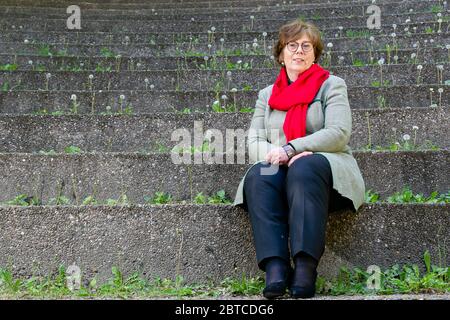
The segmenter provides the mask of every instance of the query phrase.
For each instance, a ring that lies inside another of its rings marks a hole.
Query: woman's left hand
[[[309,151],[306,151],[302,152],[298,154],[291,158],[288,164],[288,167],[296,160],[301,157],[306,156],[313,154],[313,152]]]

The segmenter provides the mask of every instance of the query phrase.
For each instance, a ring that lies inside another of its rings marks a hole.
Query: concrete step
[[[215,43],[220,44],[220,39],[224,38],[224,42],[252,41],[256,38],[260,42],[264,42],[263,32],[256,30],[215,32],[208,35],[209,26],[197,32],[173,32],[166,30],[162,32],[153,32],[145,31],[137,33],[121,31],[117,32],[105,31],[90,31],[82,30],[78,32],[60,30],[56,31],[43,31],[33,30],[25,31],[16,25],[13,30],[3,32],[0,36],[0,42],[24,42],[49,44],[53,43],[74,44],[97,44],[110,45],[119,43],[140,44],[138,43],[161,44],[171,42],[172,44],[184,42],[191,43]],[[345,27],[337,22],[328,28],[330,22],[321,26],[322,37],[326,39],[335,37],[337,42],[341,37],[356,38],[363,38],[367,39],[372,36],[390,35],[395,32],[397,36],[435,32],[439,31],[439,26],[436,22],[435,14],[427,14],[419,15],[417,20],[411,20],[414,22],[398,21],[398,16],[387,17],[381,29],[368,30],[363,22],[359,25],[355,23],[355,18],[351,18],[352,26]],[[277,28],[281,22],[277,20],[277,27],[265,30],[266,34],[265,40],[271,42],[279,37]],[[447,33],[447,28],[442,24],[440,33]],[[418,24],[414,21],[425,21]],[[187,25],[192,21],[184,21]],[[392,28],[395,23],[396,29]],[[316,22],[319,26],[322,24]]]
[[[271,69],[235,70],[236,71],[185,70],[125,71],[112,73],[84,71],[77,72],[67,71],[59,71],[51,73],[32,71],[0,71],[0,85],[5,86],[3,90],[42,90],[46,91],[63,90],[147,90],[149,85],[153,84],[155,90],[215,90],[220,91],[235,88],[239,89],[250,86],[251,90],[262,89],[275,81],[280,68]],[[443,85],[450,77],[447,64],[443,64],[442,77],[435,64],[428,64],[420,65],[422,69],[418,70],[418,65],[410,64],[399,64],[397,65],[373,66],[355,67],[351,66],[345,67],[332,67],[328,68],[332,74],[345,79],[347,86],[379,86],[427,84],[432,85]]]
[[[238,55],[272,54],[269,46],[274,47],[272,41],[264,41],[262,35],[257,38],[257,47],[253,46],[253,41],[226,42],[222,44],[218,41],[210,44],[190,42],[155,44],[153,38],[149,38],[147,42],[139,43],[125,43],[125,36],[122,41],[106,45],[78,44],[54,44],[10,43],[1,43],[0,53],[14,55],[42,55],[46,56],[50,53],[63,56],[99,56],[105,50],[115,56],[120,55],[124,56],[143,57],[185,56]],[[426,33],[396,36],[395,44],[392,35],[374,36],[373,43],[366,37],[354,38],[324,38],[325,51],[329,51],[327,46],[330,41],[333,45],[331,52],[340,51],[367,50],[386,50],[386,45],[400,49],[415,48],[431,48],[440,47],[445,51],[450,39],[450,32],[428,34]]]
[[[108,32],[174,32],[181,29],[185,32],[206,32],[214,27],[216,33],[247,31],[272,32],[278,31],[279,27],[290,20],[285,18],[280,21],[280,19],[262,19],[256,22],[252,19],[238,20],[222,20],[200,21],[190,19],[190,21],[180,21],[176,20],[170,21],[154,21],[151,23],[145,20],[138,21],[130,20],[83,20],[81,32],[91,32],[95,31]],[[67,17],[60,19],[45,19],[39,18],[35,19],[25,18],[4,18],[0,19],[0,27],[7,32],[16,30],[23,31],[71,31],[67,29]],[[335,16],[332,21],[320,20],[314,21],[326,37],[334,36],[341,25],[346,30],[349,28],[359,28],[360,32],[367,31],[367,16],[355,17],[351,16],[339,17]],[[421,24],[414,21],[410,23],[404,23],[404,17],[383,21],[382,29],[392,29],[392,23],[398,24],[397,32],[402,32],[405,27],[411,27],[411,33],[414,27],[419,31],[423,31],[429,28],[437,32],[439,28],[437,15],[430,13],[420,17]],[[441,32],[448,32],[448,16],[443,16],[441,26]],[[383,30],[376,30],[372,33],[378,33],[383,32]],[[330,22],[334,23],[332,28],[328,28]]]
[[[251,14],[254,18],[254,24],[269,17],[273,19],[288,20],[303,16],[308,19],[321,20],[325,16],[332,21],[334,17],[363,16],[368,16],[367,11],[369,4],[361,2],[349,2],[345,3],[341,1],[340,4],[303,5],[289,6],[278,6],[250,8],[234,8],[230,7],[222,10],[207,8],[188,12],[189,16],[184,12],[173,10],[169,11],[157,9],[130,9],[124,10],[110,9],[106,10],[82,8],[82,19],[95,20],[113,19],[122,20],[132,19],[149,21],[168,20],[191,21],[191,17],[198,21],[214,21],[231,19],[249,20]],[[437,14],[439,11],[443,14],[448,11],[437,1],[412,1],[391,2],[378,3],[383,9],[383,20],[387,19],[385,23],[395,17],[404,17],[403,21],[409,17],[416,22],[415,14],[423,13]],[[68,14],[60,8],[18,7],[10,7],[0,6],[0,17],[55,19],[53,18],[67,18]]]
[[[110,72],[137,70],[135,71],[152,70],[203,69],[225,69],[230,71],[243,69],[276,68],[277,65],[272,58],[267,55],[251,55],[217,56],[208,57],[207,61],[201,56],[180,57],[176,56],[156,57],[140,57],[136,58],[130,57],[116,58],[113,53],[104,51],[103,55],[70,57],[64,56],[48,56],[0,54],[0,66],[15,65],[15,71],[87,71]],[[386,64],[441,64],[450,63],[447,50],[439,47],[429,48],[417,48],[381,50],[334,51],[331,55],[331,66],[362,66],[372,64],[378,65],[378,61],[383,58]],[[324,63],[328,65],[329,57],[325,54],[322,59]]]
[[[215,101],[219,101],[220,105],[231,111],[238,111],[246,108],[254,108],[258,92],[254,90],[245,91],[241,89],[235,93],[228,90],[218,92],[210,91],[162,91],[152,90],[149,82],[147,90],[129,90],[95,91],[94,94],[88,90],[82,91],[67,90],[63,91],[26,91],[17,90],[5,92],[0,92],[0,114],[51,114],[55,112],[70,114],[74,113],[72,95],[76,95],[78,105],[77,114],[107,113],[110,106],[110,113],[120,111],[120,96],[124,95],[128,104],[132,106],[132,113],[137,114],[155,112],[214,112],[213,105]],[[402,86],[377,87],[359,86],[352,86],[348,88],[348,95],[351,109],[394,108],[427,108],[434,104],[441,106],[447,106],[449,100],[450,91],[446,86],[438,85],[423,85],[415,86],[406,85]],[[223,96],[228,97],[224,101]],[[442,93],[438,92],[442,89]]]
[[[157,150],[159,145],[171,148],[178,144],[181,139],[177,137],[171,142],[171,138],[176,129],[184,129],[191,134],[191,140],[195,128],[196,136],[202,138],[208,129],[218,129],[225,138],[227,133],[245,137],[253,114],[247,113],[197,113],[189,114],[153,113],[136,115],[66,115],[62,116],[14,115],[0,116],[0,152],[35,152],[53,149],[58,152],[71,145],[76,146],[87,152],[135,152],[143,150]],[[427,140],[438,147],[448,149],[450,145],[448,130],[449,108],[428,108],[425,113],[423,108],[371,110],[352,110],[353,125],[350,145],[354,150],[365,148],[370,142],[374,148],[377,144],[386,148],[396,141],[403,143],[402,137],[406,134],[410,135],[412,143],[416,134],[416,146],[428,145]],[[244,139],[239,139],[235,151],[244,145]],[[229,147],[235,144],[228,140]],[[413,130],[413,126],[418,126],[418,130]]]
[[[176,205],[140,206],[53,206],[31,207],[0,207],[0,227],[3,232],[0,238],[0,265],[8,267],[16,276],[47,275],[51,272],[56,272],[59,265],[78,265],[82,271],[84,282],[96,276],[100,283],[111,277],[111,267],[116,266],[126,275],[140,271],[143,276],[153,280],[157,276],[164,278],[172,278],[181,274],[187,282],[220,281],[229,276],[239,278],[244,274],[254,276],[258,274],[248,216],[243,210],[225,205]],[[416,263],[424,270],[422,257],[425,250],[429,250],[435,264],[448,265],[448,245],[443,238],[450,232],[449,205],[406,205],[377,204],[363,206],[359,213],[343,212],[330,215],[327,230],[326,250],[319,267],[319,275],[327,277],[335,275],[341,266],[366,268],[370,265],[377,265],[383,268],[399,263]]]
[[[82,18],[87,21],[98,20],[106,20],[110,19],[123,20],[134,19],[139,22],[143,20],[154,22],[166,20],[167,21],[183,21],[187,22],[202,21],[211,21],[234,20],[249,21],[251,16],[253,16],[253,26],[261,21],[269,19],[275,20],[276,18],[280,22],[293,20],[299,17],[319,23],[326,19],[331,21],[353,17],[355,19],[366,17],[366,22],[368,15],[366,11],[368,5],[357,8],[348,5],[342,4],[343,5],[326,8],[313,8],[303,7],[299,9],[280,9],[272,7],[268,9],[252,10],[253,11],[243,10],[226,10],[218,11],[213,13],[204,11],[204,9],[189,14],[177,13],[170,13],[160,14],[155,10],[105,10],[83,9],[82,14]],[[426,7],[420,7],[423,2],[409,1],[410,8],[402,8],[399,10],[385,11],[383,15],[383,24],[395,23],[400,21],[403,22],[409,18],[412,22],[422,20],[426,21],[430,18],[437,18],[437,13],[441,12],[441,16],[445,19],[447,10],[435,10],[436,5],[430,4]],[[54,8],[4,7],[0,7],[0,18],[57,19],[67,18],[69,15],[63,10]]]
[[[98,9],[121,10],[148,10],[154,13],[160,14],[164,14],[176,12],[182,12],[186,13],[191,12],[205,11],[212,12],[220,12],[225,10],[234,11],[254,11],[275,9],[279,9],[314,8],[320,7],[329,8],[345,5],[350,6],[355,6],[359,5],[367,7],[373,3],[369,0],[363,1],[325,2],[322,0],[312,2],[302,1],[299,3],[295,1],[280,3],[276,1],[256,2],[247,2],[243,4],[235,1],[230,3],[229,1],[209,3],[211,2],[205,2],[173,3],[154,3],[144,4],[140,3],[132,4],[120,4],[83,2],[77,4],[83,9]],[[66,2],[62,3],[48,2],[33,2],[33,7],[46,7],[55,8],[66,7],[71,4]],[[407,7],[415,7],[417,0],[412,3],[401,1],[397,1],[393,3]],[[422,1],[427,6],[438,5],[443,8],[443,4],[435,0]],[[30,2],[19,3],[15,2],[11,4],[10,0],[5,0],[8,2],[2,2],[3,5],[19,5],[26,6]],[[378,1],[376,4],[386,6],[393,2],[385,0],[386,1]]]
[[[71,204],[81,205],[88,196],[92,196],[100,203],[106,203],[106,199],[117,199],[124,194],[131,204],[145,204],[147,197],[152,199],[156,192],[165,192],[170,194],[174,203],[186,202],[191,203],[200,191],[206,196],[211,196],[220,190],[224,190],[227,199],[233,201],[240,180],[250,166],[245,156],[235,158],[232,154],[229,161],[227,155],[219,157],[214,163],[207,163],[206,155],[202,163],[194,164],[192,155],[188,164],[174,164],[169,153],[144,153],[86,153],[70,155],[62,153],[52,155],[11,153],[0,154],[0,173],[3,182],[0,186],[0,202],[6,203],[21,194],[38,198],[42,204],[47,204],[59,194],[69,199]],[[450,174],[447,169],[450,161],[450,153],[447,149],[440,151],[366,152],[355,151],[354,156],[361,170],[367,190],[371,190],[379,194],[383,201],[388,197],[408,186],[415,194],[422,193],[427,196],[436,191],[442,194],[450,191]]]

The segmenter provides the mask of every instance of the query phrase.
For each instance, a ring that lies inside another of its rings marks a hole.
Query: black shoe
[[[316,285],[317,271],[314,270],[314,272],[313,277],[307,282],[310,282],[305,285],[299,286],[291,285],[289,289],[289,293],[291,297],[296,299],[300,298],[304,299],[305,298],[311,298],[315,296]]]
[[[272,299],[283,296],[285,295],[291,278],[292,271],[293,270],[289,268],[288,273],[287,271],[285,280],[273,282],[267,285],[266,286],[263,291],[263,296],[268,299]]]

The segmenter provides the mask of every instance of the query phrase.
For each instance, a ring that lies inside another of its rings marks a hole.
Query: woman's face
[[[298,75],[310,68],[314,62],[315,58],[314,49],[313,45],[311,41],[307,35],[303,35],[301,38],[294,41],[290,41],[285,47],[282,52],[281,56],[281,61],[284,61],[285,67],[290,80],[293,81],[297,80]]]

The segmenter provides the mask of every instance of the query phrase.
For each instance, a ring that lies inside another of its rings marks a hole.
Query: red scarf
[[[288,86],[288,81],[287,72],[283,66],[275,82],[272,90],[272,94],[268,102],[269,106],[273,109],[287,111],[283,127],[286,138],[286,143],[292,140],[306,135],[306,118],[308,106],[313,100],[324,81],[329,78],[329,71],[325,70],[317,64],[313,64],[311,67],[299,75],[297,80]]]

